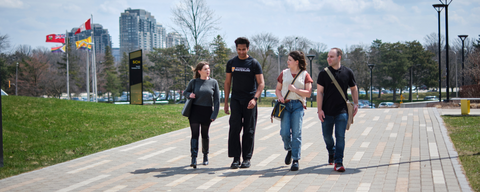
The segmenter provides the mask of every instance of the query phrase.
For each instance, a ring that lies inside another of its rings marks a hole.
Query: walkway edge
[[[468,192],[472,192],[473,190],[470,185],[464,172],[463,171],[462,166],[459,160],[458,154],[454,147],[453,143],[450,138],[448,134],[448,131],[444,125],[444,122],[440,115],[440,114],[437,108],[436,107],[433,111],[437,120],[445,142],[452,164],[460,186],[462,190],[463,191]],[[456,158],[451,158],[454,157]]]

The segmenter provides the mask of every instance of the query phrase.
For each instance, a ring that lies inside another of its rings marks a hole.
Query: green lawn
[[[0,168],[0,179],[59,163],[101,151],[183,128],[188,127],[188,119],[180,114],[184,104],[158,105],[116,105],[104,103],[96,103],[28,97],[12,96],[2,96],[2,108],[4,155],[4,167]],[[219,117],[225,115],[221,110]]]
[[[455,146],[457,152],[458,152],[460,160],[465,171],[469,181],[474,191],[480,191],[480,116],[443,116],[443,119],[446,124],[451,139]]]

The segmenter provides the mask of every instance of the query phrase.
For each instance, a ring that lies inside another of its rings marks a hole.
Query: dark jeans
[[[324,121],[322,124],[322,128],[323,136],[329,155],[335,154],[334,159],[335,163],[343,163],[344,152],[345,144],[345,137],[346,127],[348,119],[348,113],[342,113],[335,116],[331,116],[325,115]],[[335,132],[335,141],[333,138],[333,132]]]
[[[231,111],[229,122],[230,126],[228,144],[228,156],[238,158],[242,155],[244,160],[249,159],[253,156],[254,143],[254,136],[256,127],[257,115],[257,105],[252,109],[247,109],[248,104],[249,100],[245,101],[241,101],[236,99],[231,99],[230,105]],[[240,140],[240,132],[243,130],[242,143]]]

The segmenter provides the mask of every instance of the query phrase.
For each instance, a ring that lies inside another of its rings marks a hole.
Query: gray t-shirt
[[[195,79],[192,79],[189,83],[185,91],[184,92],[184,96],[188,98],[192,92],[195,94],[195,100],[194,98],[193,103],[194,105],[203,106],[212,106],[214,107],[212,115],[211,114],[211,119],[216,119],[218,115],[219,111],[219,103],[220,105],[219,99],[220,95],[218,82],[215,79],[211,78],[204,80],[203,80],[199,78]],[[195,83],[195,86],[193,86],[193,83]],[[193,87],[195,88],[193,91]]]

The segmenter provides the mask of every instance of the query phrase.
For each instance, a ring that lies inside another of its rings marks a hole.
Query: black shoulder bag
[[[271,121],[273,124],[273,119],[275,119],[281,121],[282,118],[284,114],[283,111],[284,111],[286,107],[285,104],[280,102],[277,100],[273,109],[271,113]],[[291,84],[295,84],[294,83],[297,78],[303,71],[304,70],[300,70],[291,83]],[[284,103],[287,97],[290,91],[288,90],[284,98]]]
[[[183,116],[188,117],[190,116],[191,108],[193,104],[193,99],[189,98],[188,98],[185,103],[184,107],[181,112]],[[192,93],[194,93],[195,85],[196,80],[194,78],[193,85]]]

